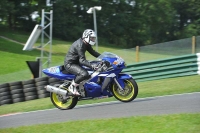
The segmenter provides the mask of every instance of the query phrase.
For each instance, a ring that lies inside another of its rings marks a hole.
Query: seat
[[[61,65],[59,68],[61,73],[62,72],[64,74],[71,74],[67,72],[64,66],[65,65]]]

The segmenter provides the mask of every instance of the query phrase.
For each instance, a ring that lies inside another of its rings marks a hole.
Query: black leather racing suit
[[[67,72],[72,74],[76,75],[75,82],[76,83],[78,84],[85,79],[89,78],[89,74],[88,74],[87,70],[86,70],[79,65],[83,65],[92,68],[91,64],[86,59],[85,54],[86,50],[92,55],[95,57],[98,57],[100,54],[94,50],[93,49],[90,44],[85,44],[81,38],[80,38],[72,44],[67,54],[66,55],[64,63],[65,68]]]

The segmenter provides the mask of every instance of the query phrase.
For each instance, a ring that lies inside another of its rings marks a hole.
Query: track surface
[[[49,123],[62,122],[78,120],[94,119],[111,118],[124,117],[144,115],[157,115],[166,114],[189,113],[200,113],[200,93],[184,94],[158,97],[142,98],[135,99],[134,101],[128,103],[124,103],[117,101],[104,103],[87,105],[77,106],[71,110],[67,110],[63,111],[58,109],[52,109],[48,110],[36,111],[26,113],[22,113],[11,115],[0,116],[0,128],[7,128],[12,127],[25,126],[37,124],[45,124]]]

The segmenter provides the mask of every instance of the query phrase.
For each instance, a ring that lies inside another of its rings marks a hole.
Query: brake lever
[[[96,71],[100,72],[103,67],[106,65],[104,63],[103,65],[96,70]]]

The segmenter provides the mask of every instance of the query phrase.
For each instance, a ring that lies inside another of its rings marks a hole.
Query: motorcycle
[[[132,76],[121,72],[126,67],[125,65],[125,61],[120,57],[115,54],[108,52],[104,52],[95,60],[90,62],[96,64],[98,69],[94,70],[93,70],[85,66],[81,66],[84,68],[89,72],[90,78],[83,81],[79,84],[78,89],[80,96],[76,97],[78,96],[69,95],[68,87],[69,87],[72,81],[75,77],[75,75],[66,72],[66,71],[63,65],[59,66],[52,67],[45,69],[43,69],[43,73],[51,77],[59,79],[64,81],[64,86],[60,87],[60,84],[50,85],[45,86],[46,90],[50,92],[50,97],[51,101],[57,109],[65,110],[74,108],[77,104],[79,100],[86,99],[105,97],[110,97],[114,96],[117,100],[124,102],[129,102],[133,100],[137,97],[138,93],[138,86],[136,82],[132,77]]]

